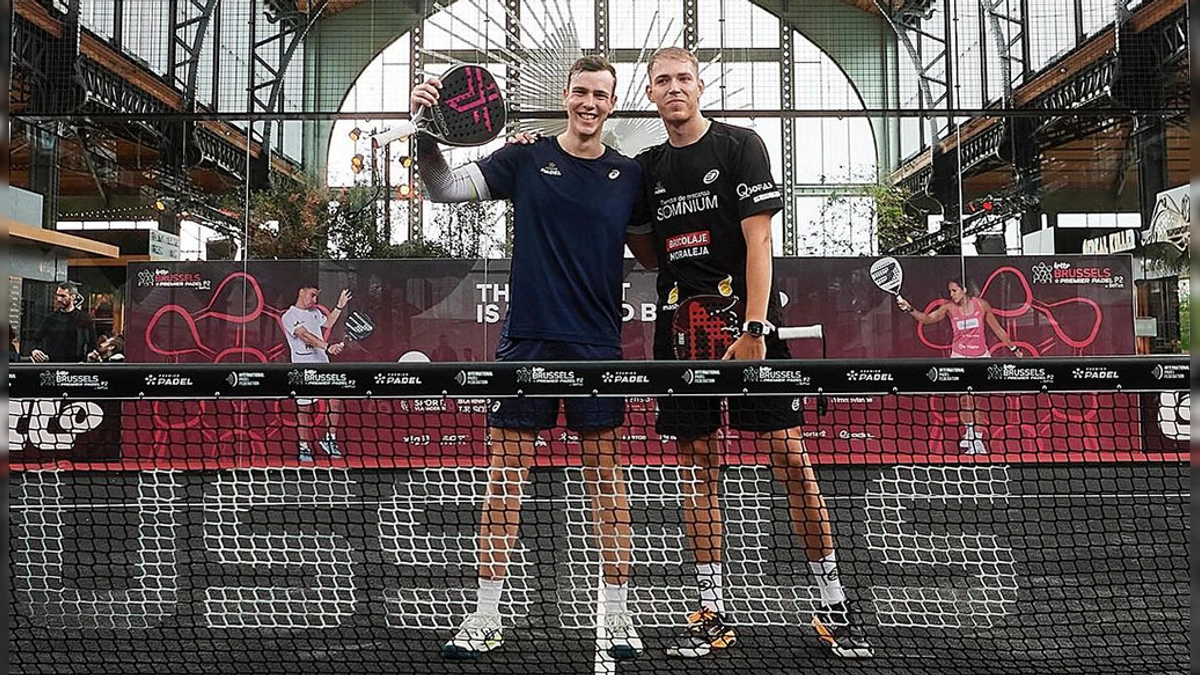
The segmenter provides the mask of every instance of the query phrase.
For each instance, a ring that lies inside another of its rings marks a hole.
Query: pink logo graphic
[[[488,73],[481,68],[473,67],[465,69],[468,87],[466,91],[461,94],[447,99],[445,103],[449,108],[460,114],[471,113],[473,121],[477,124],[482,123],[488,131],[493,130],[490,103],[499,99],[500,95],[497,86]]]

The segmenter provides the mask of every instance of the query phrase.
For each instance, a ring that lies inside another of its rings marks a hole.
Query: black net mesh
[[[797,669],[893,673],[1091,673],[1122,662],[1145,672],[1182,672],[1188,661],[1188,421],[1186,360],[1099,359],[986,364],[938,361],[865,369],[845,363],[784,362],[767,367],[711,363],[447,364],[294,368],[290,366],[18,367],[11,369],[10,659],[19,672],[511,672],[538,673],[793,672]],[[804,426],[773,440],[735,430],[718,434],[708,470],[654,431],[654,395],[687,393],[729,393],[738,405],[791,389],[804,412]],[[615,458],[600,435],[557,427],[533,436],[527,463],[489,452],[512,445],[514,431],[487,442],[488,395],[535,397],[629,393]],[[447,659],[444,647],[478,606],[480,545],[487,542],[490,575],[505,577],[496,604],[504,644],[470,660]],[[716,654],[697,659],[675,657],[688,616],[702,608],[698,559],[711,560],[720,551],[725,632]],[[841,658],[823,642],[812,620],[822,614],[833,584],[847,596],[856,632],[849,638],[838,620],[827,620],[844,651],[864,641],[875,655],[870,661]],[[642,645],[637,659],[618,660],[621,636],[608,618],[626,609]],[[724,541],[718,542],[698,496],[708,482],[719,486]],[[818,581],[812,564],[833,545],[837,572]],[[973,439],[963,439],[967,410],[977,422]]]

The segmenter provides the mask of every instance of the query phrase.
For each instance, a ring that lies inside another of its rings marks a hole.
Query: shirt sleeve
[[[746,135],[743,140],[740,162],[738,166],[737,190],[739,218],[744,219],[757,214],[767,212],[772,215],[783,208],[782,193],[771,173],[768,152],[760,136],[751,130],[746,130]]]
[[[475,164],[486,182],[487,189],[493,199],[510,199],[514,196],[518,172],[523,158],[527,156],[532,146],[524,146],[516,144],[507,144],[487,157],[480,160]]]

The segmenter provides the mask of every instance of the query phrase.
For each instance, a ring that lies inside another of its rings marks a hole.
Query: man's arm
[[[658,262],[653,235],[640,233],[627,233],[626,240],[626,245],[633,254],[635,259],[647,270],[654,270],[658,268]]]
[[[472,163],[452,170],[446,162],[436,141],[420,134],[417,143],[417,162],[419,171],[431,201],[439,203],[455,203],[475,201],[485,201],[491,199],[486,180],[476,164]]]
[[[771,212],[762,212],[743,219],[742,228],[747,247],[746,268],[746,284],[747,288],[744,320],[765,323],[772,280],[773,255],[771,237]],[[765,358],[765,338],[743,334],[729,348],[723,358],[739,360],[760,360]]]
[[[335,306],[328,316],[327,322],[327,326],[331,327],[335,325],[350,300],[352,299],[352,295],[349,289],[344,289],[341,293]]]
[[[292,334],[314,349],[324,351],[329,348],[329,343],[318,336],[314,335],[303,326],[297,326]]]

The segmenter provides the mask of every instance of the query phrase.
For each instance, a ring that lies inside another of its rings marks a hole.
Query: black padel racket
[[[501,91],[491,73],[479,65],[459,65],[449,70],[439,78],[442,84],[436,104],[432,107],[422,107],[410,121],[404,121],[388,135],[403,138],[419,133],[423,133],[446,145],[465,147],[485,144],[499,135],[506,123],[506,109]]]
[[[685,299],[676,310],[672,319],[672,345],[677,359],[684,360],[717,360],[722,358],[728,348],[741,334],[743,312],[740,300],[736,296],[698,295]],[[806,326],[776,328],[780,338],[784,340],[801,339],[822,339],[822,356],[825,352],[823,328],[820,324]]]
[[[362,312],[355,310],[347,317],[345,324],[345,334],[344,339],[348,342],[356,342],[363,341],[372,334],[375,328],[375,324],[369,316]]]

